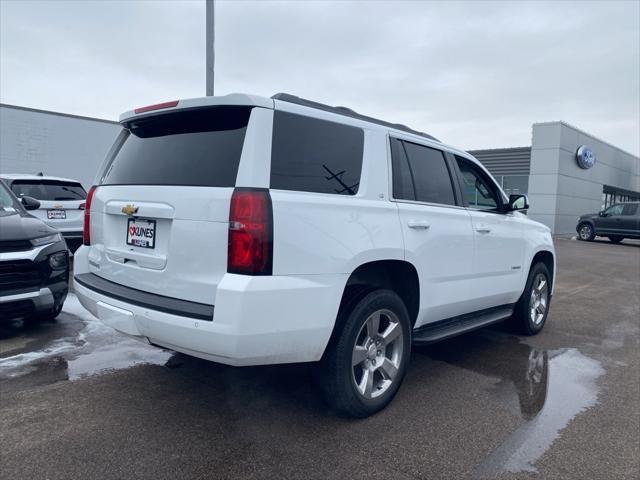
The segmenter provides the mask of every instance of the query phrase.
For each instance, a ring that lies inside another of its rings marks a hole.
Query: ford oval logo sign
[[[590,147],[586,145],[581,145],[578,149],[576,153],[576,159],[578,164],[580,168],[585,169],[589,169],[593,167],[596,163],[596,159],[595,154]]]

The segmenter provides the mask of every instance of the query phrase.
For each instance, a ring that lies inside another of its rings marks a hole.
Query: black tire
[[[359,300],[352,303],[345,301],[341,307],[336,324],[336,330],[322,359],[317,366],[316,376],[326,402],[342,414],[350,417],[363,418],[378,412],[389,404],[397,392],[404,377],[410,356],[411,338],[411,325],[406,307],[398,295],[390,290],[376,290],[363,294]],[[366,342],[369,338],[366,320],[381,311],[390,313],[381,314],[378,332],[384,333],[390,331],[392,324],[400,329],[402,336],[397,337],[389,347],[370,345],[371,352],[366,355],[379,355],[371,358],[367,357],[363,362],[353,366],[353,360],[357,342]],[[393,350],[397,368],[395,375],[387,386],[381,386],[387,381],[380,365],[385,362]],[[361,370],[360,382],[366,384],[365,375],[371,375],[372,383],[371,391],[375,397],[369,398],[358,390],[356,374],[357,369]],[[364,370],[374,369],[378,360],[377,372]]]
[[[615,244],[621,243],[623,241],[624,237],[620,236],[610,236],[608,237],[611,242]]]
[[[593,227],[594,226],[587,222],[584,222],[579,225],[577,230],[578,234],[578,239],[585,241],[593,241],[596,235]]]
[[[530,270],[523,294],[517,302],[512,316],[509,320],[510,327],[517,333],[529,336],[539,333],[543,328],[546,322],[550,306],[551,296],[551,276],[547,268],[544,263],[539,262],[533,265]],[[535,287],[540,275],[544,276],[546,283],[546,302],[543,314],[537,313],[534,320],[532,313],[532,292]]]

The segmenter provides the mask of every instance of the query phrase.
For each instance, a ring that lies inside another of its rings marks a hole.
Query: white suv
[[[70,250],[74,252],[82,243],[83,222],[86,192],[79,181],[51,176],[23,174],[1,174],[0,180],[4,181],[16,196],[21,199],[26,196],[37,199],[40,203],[40,207],[30,212],[50,226],[60,231],[65,239]]]
[[[395,395],[405,374],[412,344],[429,343],[507,319],[523,334],[535,334],[544,327],[554,284],[555,258],[550,230],[518,211],[528,208],[524,195],[507,198],[488,172],[470,155],[406,127],[366,117],[342,107],[331,107],[282,93],[268,98],[236,94],[171,102],[138,109],[121,115],[123,130],[112,147],[87,198],[84,246],[75,254],[75,288],[81,303],[106,324],[158,346],[235,366],[297,362],[319,362],[317,369],[326,398],[341,412],[362,418],[383,408]]]

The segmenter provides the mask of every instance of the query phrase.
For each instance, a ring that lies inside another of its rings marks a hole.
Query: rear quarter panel
[[[403,242],[396,205],[389,202],[370,200],[353,197],[272,190],[274,225],[274,275],[350,273],[362,264],[381,259],[404,259]]]

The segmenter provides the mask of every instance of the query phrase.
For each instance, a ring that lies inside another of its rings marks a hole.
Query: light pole
[[[214,48],[215,36],[214,7],[214,0],[206,0],[206,96],[214,96],[214,70],[215,52]]]

